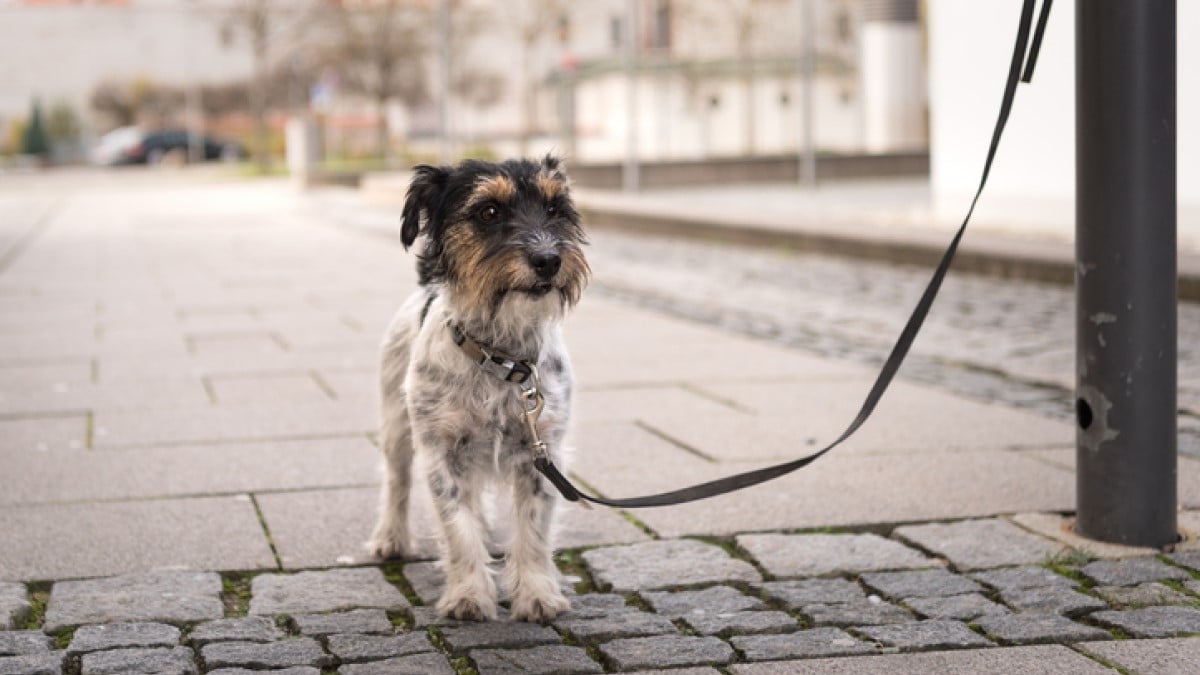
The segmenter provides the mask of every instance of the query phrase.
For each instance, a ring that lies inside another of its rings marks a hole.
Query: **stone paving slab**
[[[219,570],[242,570],[275,568],[275,560],[249,497],[237,496],[0,508],[0,540],[7,542],[0,550],[0,578],[14,580],[38,580],[122,574],[171,567]]]
[[[644,612],[624,610],[605,617],[584,619],[554,620],[553,625],[557,628],[567,632],[577,639],[586,642],[607,641],[613,639],[677,633],[677,628],[668,617]]]
[[[886,647],[894,647],[904,650],[929,650],[959,648],[986,647],[991,646],[991,642],[970,630],[965,624],[956,621],[940,620],[924,620],[924,621],[887,625],[854,627],[854,631]]]
[[[1158,550],[1142,547],[1131,547],[1095,541],[1078,536],[1072,530],[1074,522],[1072,518],[1067,518],[1055,513],[1048,513],[1043,511],[1055,511],[1055,509],[1047,509],[1034,512],[1015,513],[1011,518],[1018,525],[1046,537],[1060,542],[1072,549],[1086,552],[1105,559],[1139,557],[1158,554]],[[1071,506],[1057,511],[1073,511],[1075,507]]]
[[[732,647],[716,637],[700,637],[665,635],[659,636],[615,640],[599,646],[600,653],[619,670],[722,664],[730,663],[735,657]]]
[[[1196,664],[1200,662],[1200,640],[1193,638],[1176,638],[1172,639],[1142,640],[1129,640],[1109,642],[1094,642],[1077,645],[1077,648],[1139,675],[1190,675],[1194,673]]]
[[[815,659],[754,664],[734,664],[729,670],[736,675],[927,675],[933,673],[971,673],[975,675],[1010,675],[1017,672],[1026,675],[1111,675],[1113,671],[1096,662],[1063,646],[1047,646],[1014,647],[989,649]]]
[[[223,668],[209,671],[207,675],[255,675],[263,673],[269,673],[273,675],[321,675],[321,671],[316,668],[305,666],[299,666],[281,669],[273,669],[265,671],[259,670],[252,670],[240,668]]]
[[[941,568],[934,569],[892,572],[880,572],[864,574],[860,577],[864,584],[876,590],[886,597],[897,599],[946,596],[977,592],[984,590],[979,584],[966,577],[958,575]]]
[[[23,584],[8,582],[0,582],[0,630],[9,630],[21,625],[28,616],[31,607],[26,597],[26,588]]]
[[[572,424],[588,425],[617,422],[633,422],[644,419],[652,421],[656,416],[664,414],[692,414],[699,418],[715,414],[727,414],[733,409],[729,403],[724,403],[677,384],[631,388],[589,389],[587,383],[580,383],[582,387],[573,403]]]
[[[1090,615],[1091,619],[1104,625],[1117,628],[1135,637],[1146,638],[1172,637],[1200,633],[1200,609],[1193,607],[1168,607],[1153,607],[1124,611],[1099,611]]]
[[[913,544],[947,559],[952,565],[961,570],[968,570],[1040,563],[1064,550],[1063,546],[1027,532],[1007,521],[999,519],[965,520],[957,523],[937,523],[899,527],[893,533],[898,539]]]
[[[5,657],[0,657],[0,675],[62,675],[67,659],[66,652],[61,651],[28,655]]]
[[[380,609],[362,609],[326,614],[296,614],[292,618],[301,634],[316,637],[350,633],[383,635],[393,633],[394,627],[384,611]]]
[[[813,625],[847,627],[855,626],[900,624],[911,622],[914,618],[910,612],[898,606],[879,600],[877,596],[871,596],[874,600],[869,598],[865,600],[845,603],[818,603],[801,606],[801,612],[810,619]]]
[[[376,608],[393,611],[402,611],[409,607],[408,601],[396,587],[387,582],[379,568],[349,568],[320,571],[311,571],[294,574],[263,574],[255,577],[252,583],[252,597],[249,611],[250,615],[306,614],[362,608]]]
[[[352,663],[381,660],[419,653],[436,651],[424,631],[395,635],[365,635],[343,634],[330,635],[327,640],[328,649],[344,663]]]
[[[781,603],[788,609],[798,609],[807,605],[865,602],[867,597],[864,591],[856,584],[850,581],[838,578],[828,579],[819,578],[788,581],[780,581],[764,583],[761,588],[772,599]]]
[[[1154,605],[1193,605],[1199,601],[1194,597],[1180,592],[1161,583],[1155,582],[1149,582],[1130,587],[1126,586],[1098,586],[1091,589],[1093,593],[1112,605],[1120,607],[1139,608]]]
[[[0,420],[0,453],[9,454],[40,452],[62,452],[72,450],[80,450],[86,447],[87,431],[87,419],[85,415],[75,414],[53,418],[35,417]]]
[[[584,552],[583,558],[595,580],[601,585],[610,586],[617,591],[650,590],[726,581],[761,582],[761,574],[748,563],[731,557],[719,547],[694,540],[664,540],[624,546],[594,549]]]
[[[748,634],[781,632],[798,627],[798,622],[786,613],[779,611],[743,611],[730,613],[710,614],[687,614],[681,618],[690,628],[700,635]]]
[[[272,618],[259,616],[249,616],[214,620],[199,624],[190,631],[188,638],[193,645],[200,646],[215,642],[272,642],[282,638],[283,634]]]
[[[54,640],[37,630],[22,630],[20,631],[8,631],[0,632],[0,656],[17,656],[49,652],[54,646]]]
[[[1118,560],[1102,560],[1091,562],[1082,568],[1082,573],[1099,584],[1110,586],[1132,586],[1149,582],[1165,580],[1191,580],[1191,576],[1187,571],[1168,565],[1155,557],[1143,557]]]
[[[749,552],[769,573],[777,577],[810,576],[855,573],[878,570],[917,568],[932,566],[935,562],[916,550],[872,534],[810,534],[794,535],[763,534],[737,536],[737,545]]]
[[[560,636],[549,626],[506,620],[475,623],[460,623],[459,625],[442,628],[442,632],[447,645],[456,652],[469,650],[477,648],[534,646],[544,644],[556,644],[560,642]]]
[[[1043,588],[1016,589],[1001,591],[1001,600],[1018,611],[1029,612],[1057,613],[1072,617],[1077,617],[1094,611],[1106,609],[1105,603],[1093,597],[1063,587],[1047,587]]]
[[[343,665],[338,671],[341,675],[455,675],[455,670],[442,655],[434,653],[423,653],[368,663]]]
[[[902,603],[926,618],[970,621],[981,617],[1008,614],[1009,610],[1003,606],[993,602],[978,593],[964,593],[966,594],[934,597],[905,598]]]
[[[1066,588],[1074,588],[1079,584],[1074,580],[1056,573],[1044,567],[1036,566],[1021,566],[1019,567],[1003,568],[974,573],[970,576],[978,581],[1001,590],[1013,590],[1054,586]]]
[[[4,459],[6,471],[0,472],[0,507],[5,505],[163,497],[180,497],[204,494],[272,491],[373,484],[378,481],[379,451],[364,437],[356,438],[220,444],[164,448],[160,447],[77,453],[68,462],[54,453],[27,453]]]
[[[625,599],[622,595],[607,593],[590,593],[571,597],[571,608],[557,616],[560,621],[565,621],[607,617],[625,612],[636,612],[640,610],[627,604]]]
[[[678,618],[695,614],[719,614],[760,609],[764,607],[762,601],[747,595],[736,589],[728,586],[714,586],[703,589],[687,591],[663,592],[646,591],[639,594],[657,613],[672,618]]]
[[[55,382],[51,387],[30,391],[0,392],[0,413],[12,416],[44,417],[54,415],[78,415],[80,411],[100,411],[115,412],[139,410],[149,412],[176,408],[209,406],[209,399],[200,380],[195,378],[181,379],[147,380],[134,387],[112,384],[97,384],[89,381],[76,383]],[[86,446],[86,438],[74,439]],[[95,427],[93,434],[104,429]]]
[[[234,642],[223,642],[208,644],[201,648],[201,656],[209,668],[231,667],[242,667],[251,669],[282,668],[297,666],[325,667],[334,664],[333,658],[325,652],[317,642],[310,638],[294,638],[281,641],[268,643]]]
[[[224,441],[267,440],[360,436],[375,432],[378,426],[378,411],[354,401],[338,401],[299,405],[266,405],[229,408],[202,407],[161,411],[151,416],[138,412],[97,412],[94,425],[108,429],[106,436],[95,438],[94,445],[97,449],[170,445],[183,445]]]
[[[109,622],[136,621],[162,622],[177,625],[221,618],[224,614],[224,608],[219,596],[223,584],[218,574],[206,572],[160,571],[100,579],[56,582],[52,587],[46,611],[44,629],[46,633],[53,633],[68,627]]]
[[[192,651],[184,646],[172,648],[145,648],[121,649],[84,654],[81,659],[81,675],[125,675],[131,673],[161,673],[173,675],[195,675],[200,672],[193,659]]]
[[[366,550],[365,543],[370,537],[378,507],[378,486],[337,489],[286,492],[256,496],[285,569],[296,569],[379,562]],[[585,509],[563,505],[558,511],[555,541],[559,549],[647,541],[649,537],[611,509]],[[430,558],[437,556],[436,519],[425,485],[419,484],[413,490],[409,514],[413,549],[411,557]],[[508,513],[508,500],[498,498],[491,520],[495,523],[493,541],[506,541],[508,520],[498,515]],[[369,461],[361,462],[361,472],[371,474],[370,483],[378,480],[379,451],[371,446]]]
[[[1200,571],[1200,548],[1184,550],[1168,554],[1168,558],[1178,565],[1181,565],[1196,571]]]
[[[445,581],[445,575],[437,562],[433,561],[409,563],[402,568],[402,574],[423,604],[431,606],[436,603],[443,593]]]
[[[754,415],[732,411],[704,416],[682,413],[671,416],[656,414],[643,418],[653,427],[668,436],[721,460],[777,460],[796,456],[798,446],[810,439],[822,445],[837,437],[857,412],[862,399],[874,380],[874,373],[860,378],[842,378],[831,382],[726,384],[713,388],[724,398],[732,400]],[[838,451],[847,454],[909,453],[947,450],[966,451],[1003,448],[1048,447],[1072,442],[1072,426],[1002,405],[979,403],[904,381],[896,383],[878,406],[871,424],[865,427]]]
[[[719,675],[718,671],[712,668],[706,667],[698,667],[694,668],[674,668],[667,670],[639,670],[629,675]]]
[[[1034,612],[982,617],[975,622],[990,638],[1002,644],[1018,645],[1056,643],[1070,643],[1093,640],[1104,640],[1112,638],[1108,632],[1098,628],[1077,623],[1059,614]]]
[[[845,656],[870,653],[874,651],[874,647],[869,643],[860,641],[839,628],[817,628],[791,633],[772,635],[756,635],[734,636],[731,640],[734,647],[749,661],[770,661],[795,658],[814,658],[834,656]]]
[[[173,647],[179,644],[181,633],[180,628],[167,624],[148,622],[127,622],[106,624],[81,626],[75,631],[67,648],[68,655],[73,656],[84,653],[111,649],[131,648]]]
[[[480,675],[513,675],[524,673],[539,675],[579,675],[604,672],[600,665],[590,659],[582,648],[562,645],[549,645],[520,650],[472,650],[471,656]]]
[[[977,517],[1032,509],[1058,511],[1074,509],[1074,476],[1013,452],[980,450],[976,452],[919,453],[897,456],[884,464],[873,456],[834,453],[796,473],[758,487],[691,504],[639,511],[638,518],[661,535],[671,537],[688,535],[725,536],[751,531],[853,526],[911,521]],[[670,471],[648,471],[645,456],[654,456],[656,446],[631,448],[644,459],[624,466],[607,461],[613,446],[579,433],[575,438],[580,449],[576,473],[605,496],[622,497],[671,490],[762,467],[762,462],[712,463],[675,449]]]

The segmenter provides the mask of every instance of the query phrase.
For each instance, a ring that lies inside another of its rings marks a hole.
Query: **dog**
[[[540,161],[524,159],[495,163],[467,160],[454,167],[417,166],[402,211],[401,238],[406,250],[421,236],[425,240],[418,257],[419,289],[407,299],[389,325],[382,349],[382,451],[387,461],[379,518],[367,547],[381,558],[404,556],[409,546],[408,506],[414,461],[427,482],[437,516],[446,588],[437,605],[438,614],[460,620],[496,619],[498,590],[489,565],[488,532],[480,497],[489,483],[498,483],[511,491],[513,521],[501,575],[513,619],[543,623],[569,608],[553,562],[552,519],[558,496],[532,463],[537,452],[545,452],[551,461],[562,465],[572,397],[572,371],[560,331],[563,318],[578,301],[591,273],[583,251],[586,240],[562,162],[549,154]],[[540,414],[528,421],[524,414],[543,404]]]

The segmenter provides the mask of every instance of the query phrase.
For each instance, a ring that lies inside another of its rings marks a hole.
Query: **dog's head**
[[[468,312],[494,313],[507,298],[540,299],[556,296],[563,308],[576,304],[591,271],[581,250],[586,241],[571,198],[568,180],[558,159],[548,156],[541,161],[511,160],[499,164],[469,160],[453,167],[417,166],[408,191],[403,212],[402,241],[407,249],[422,234],[426,240],[417,264],[421,284],[444,283]]]

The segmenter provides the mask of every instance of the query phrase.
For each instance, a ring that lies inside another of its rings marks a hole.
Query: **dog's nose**
[[[534,253],[528,257],[531,265],[538,276],[543,279],[550,279],[557,273],[561,266],[561,258],[557,253],[551,251]]]

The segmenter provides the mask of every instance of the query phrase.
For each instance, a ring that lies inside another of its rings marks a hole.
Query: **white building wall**
[[[1006,77],[1021,6],[1020,0],[928,0],[932,188],[936,214],[949,223],[961,218],[978,183]],[[982,225],[1013,231],[1049,232],[1062,238],[1073,238],[1075,171],[1074,138],[1074,2],[1055,2],[1032,84],[1021,84],[1009,123],[975,219]],[[1200,79],[1192,75],[1200,69],[1200,42],[1192,38],[1200,27],[1200,2],[1178,2],[1178,160],[1179,230],[1181,247],[1200,249]]]
[[[223,82],[245,78],[252,72],[252,55],[244,36],[237,35],[234,42],[224,47],[219,39],[221,3],[198,6],[179,0],[141,1],[124,5],[31,5],[0,2],[0,123],[28,114],[32,97],[39,97],[44,109],[58,100],[70,102],[86,123],[88,115],[88,96],[98,82],[109,79],[127,81],[140,77],[164,83]]]

